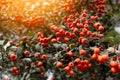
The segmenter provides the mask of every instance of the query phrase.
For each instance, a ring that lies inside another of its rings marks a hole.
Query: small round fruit
[[[85,55],[86,53],[86,51],[82,49],[82,50],[79,51],[80,55]]]
[[[69,72],[70,71],[70,67],[68,66],[67,65],[64,69],[65,72]]]
[[[113,67],[117,67],[118,66],[118,62],[116,61],[110,61],[110,66]]]
[[[75,67],[74,66],[74,63],[72,62],[71,62],[67,65],[71,68]]]
[[[95,54],[100,54],[100,48],[95,48],[94,51]]]
[[[58,67],[59,68],[63,66],[63,63],[59,61],[58,63],[57,61],[56,67]]]
[[[41,67],[43,64],[43,62],[39,61],[37,65],[39,66],[37,67]]]
[[[72,57],[73,55],[73,53],[71,51],[67,53],[68,58],[69,57]]]
[[[47,55],[43,54],[41,57],[41,59],[46,60],[47,59]]]

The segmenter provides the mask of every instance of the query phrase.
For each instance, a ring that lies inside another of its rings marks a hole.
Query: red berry
[[[86,53],[86,51],[82,49],[82,50],[79,51],[80,55],[85,55]]]

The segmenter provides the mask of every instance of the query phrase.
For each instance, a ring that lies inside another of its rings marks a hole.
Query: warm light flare
[[[3,3],[8,5],[2,5],[0,9],[0,17],[4,17],[8,16],[6,17],[12,18],[17,15],[21,15],[27,17],[25,18],[36,16],[41,16],[47,14],[47,13],[55,10],[55,6],[57,6],[61,5],[62,1],[56,0],[1,0],[0,3],[3,4]]]

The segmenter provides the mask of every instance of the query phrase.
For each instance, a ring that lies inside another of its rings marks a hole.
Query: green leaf
[[[6,45],[7,44],[9,40],[7,39],[5,39],[3,45]]]
[[[116,31],[111,31],[106,34],[108,34],[107,37],[119,35],[118,34]]]

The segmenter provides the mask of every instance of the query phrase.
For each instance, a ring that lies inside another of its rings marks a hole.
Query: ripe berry
[[[100,49],[99,48],[95,48],[94,51],[95,54],[100,54]]]
[[[39,66],[37,67],[41,67],[43,64],[43,62],[39,61],[37,65]]]
[[[75,74],[73,70],[70,70],[69,73],[70,76],[73,76]]]
[[[27,40],[27,36],[23,36],[22,38],[23,40]]]
[[[98,58],[98,54],[93,54],[91,57],[92,60],[97,60]]]
[[[12,70],[14,73],[17,69],[17,67],[13,67]]]
[[[16,56],[13,52],[11,55],[10,53],[10,60],[12,61],[16,61]]]
[[[40,58],[40,53],[38,51],[36,54],[35,52],[35,57],[38,58]]]
[[[44,76],[45,72],[41,72],[40,75],[43,76]]]
[[[79,51],[80,55],[85,55],[86,53],[86,51],[82,49],[82,50]]]
[[[56,43],[58,41],[56,39],[52,39],[51,41],[52,43]]]
[[[25,52],[24,50],[24,55],[27,56],[29,56],[30,52],[26,50]]]
[[[103,54],[102,57],[106,62],[110,59],[109,58],[108,54]]]
[[[110,61],[110,66],[113,67],[117,67],[118,66],[118,62],[116,61]]]
[[[14,75],[18,75],[19,73],[19,71],[17,69],[14,73],[13,71]]]
[[[72,57],[73,55],[73,53],[71,51],[67,53],[68,58],[69,57]]]
[[[63,66],[63,63],[59,61],[58,63],[57,61],[56,67],[58,67],[59,68]]]
[[[115,74],[117,73],[117,70],[113,67],[112,66],[111,71],[114,75]]]
[[[69,51],[71,49],[68,47],[66,47],[66,51]]]
[[[71,68],[75,67],[74,66],[74,63],[72,62],[71,62],[67,65]]]
[[[98,30],[102,32],[103,30],[104,32],[104,27],[103,26],[99,26],[98,29]]]
[[[41,59],[46,60],[47,58],[47,57],[44,53],[41,57]]]
[[[68,66],[67,65],[64,69],[65,72],[69,72],[70,71],[70,67]]]
[[[10,45],[13,45],[15,43],[12,41],[13,40],[9,41]]]
[[[69,42],[71,40],[67,37],[65,37],[64,40],[64,42]]]
[[[97,30],[100,25],[100,23],[95,23],[94,26]]]
[[[86,38],[82,38],[81,41],[82,44],[86,44],[87,43],[87,39]]]
[[[76,58],[75,61],[76,63],[80,63],[81,62],[80,58]]]

